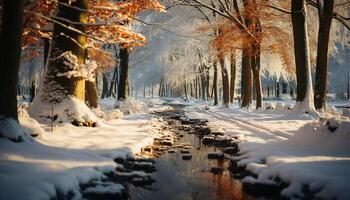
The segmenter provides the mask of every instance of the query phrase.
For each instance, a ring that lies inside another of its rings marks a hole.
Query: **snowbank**
[[[129,115],[119,119],[112,118],[107,120],[100,119],[100,126],[95,128],[87,127],[78,127],[74,126],[69,123],[56,123],[52,132],[48,124],[40,124],[34,119],[28,116],[26,112],[22,110],[19,118],[22,125],[31,133],[36,133],[41,132],[39,137],[19,143],[15,143],[7,139],[0,138],[0,199],[12,200],[23,199],[31,200],[52,199],[58,195],[65,196],[69,194],[73,199],[80,199],[82,196],[80,189],[81,184],[89,183],[94,180],[98,181],[104,178],[104,173],[110,172],[114,173],[117,164],[112,160],[117,157],[122,157],[131,156],[139,152],[143,146],[150,145],[158,134],[153,127],[155,122],[152,116],[148,114]],[[0,131],[3,136],[20,136],[24,135],[24,131],[12,120],[5,119],[5,121],[0,120]],[[104,186],[99,185],[84,192],[109,191],[117,189],[122,189],[120,185],[109,185]],[[78,103],[75,104],[77,109],[86,109]],[[65,103],[76,103],[73,99]],[[61,109],[60,112],[67,112]],[[109,107],[113,107],[112,103]]]
[[[14,119],[3,116],[0,116],[0,140],[1,138],[5,139],[9,139],[15,142],[20,142],[25,140],[26,138],[26,134],[24,130]]]
[[[308,187],[310,193],[314,194],[316,198],[321,198],[350,199],[350,195],[348,192],[350,188],[350,122],[349,118],[330,118],[318,120],[316,115],[303,114],[289,111],[279,104],[279,109],[271,110],[256,110],[251,112],[243,109],[226,109],[212,108],[204,111],[203,106],[187,108],[187,114],[191,117],[208,119],[210,128],[214,130],[224,131],[227,135],[235,135],[240,139],[239,147],[241,156],[231,158],[237,160],[239,166],[244,166],[248,170],[258,175],[258,178],[248,177],[243,181],[252,182],[264,182],[268,183],[281,181],[289,185],[283,189],[281,195],[293,198],[303,198],[305,187]]]
[[[135,99],[131,97],[129,97],[123,101],[117,101],[115,105],[115,108],[117,108],[124,114],[129,115],[127,114],[132,114],[146,112],[146,108],[144,104],[140,101],[138,101]]]
[[[49,123],[52,119],[57,123],[70,123],[75,120],[81,122],[99,122],[98,118],[95,115],[85,103],[74,97],[70,96],[62,100],[62,102],[54,104],[45,103],[41,101],[40,97],[36,97],[33,102],[29,108],[29,114],[40,122]]]

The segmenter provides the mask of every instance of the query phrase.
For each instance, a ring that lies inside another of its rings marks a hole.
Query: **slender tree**
[[[0,93],[4,95],[0,99],[0,115],[3,116],[12,118],[17,120],[17,95],[18,73],[20,63],[21,49],[22,35],[23,13],[24,1],[22,0],[12,1],[14,0],[3,0],[2,3],[2,16],[1,23],[0,46],[1,51],[0,56],[0,64],[1,68],[0,79]]]
[[[212,86],[213,90],[214,100],[214,105],[218,105],[218,88],[217,84],[218,86],[217,82],[218,78],[217,66],[217,62],[214,62],[213,65],[214,72],[213,79],[213,88]]]
[[[292,4],[291,9],[292,13],[291,18],[292,16],[293,35],[294,41],[294,49],[296,70],[297,84],[297,96],[295,109],[301,112],[309,112],[314,110],[312,85],[311,74],[310,58],[309,45],[308,34],[306,21],[307,17],[307,12],[305,0],[292,0]]]
[[[230,60],[231,60],[230,67],[230,102],[233,103],[234,99],[235,91],[235,87],[236,71],[236,56],[235,52],[237,51],[233,50],[232,49]]]
[[[118,87],[118,100],[125,100],[128,96],[128,89],[129,91],[128,82],[128,75],[129,63],[129,59],[130,49],[128,48],[122,48],[121,47],[119,56],[120,60],[120,75]]]
[[[228,107],[229,105],[229,77],[227,69],[225,65],[224,58],[220,57],[219,60],[221,68],[222,81],[223,95],[222,103],[224,107]]]
[[[315,84],[315,95],[314,99],[315,103],[315,109],[324,109],[326,106],[327,76],[328,68],[329,52],[330,30],[331,30],[332,18],[334,13],[334,9],[335,5],[334,0],[318,0],[317,3],[318,7],[319,23],[318,37],[317,50],[316,71]]]

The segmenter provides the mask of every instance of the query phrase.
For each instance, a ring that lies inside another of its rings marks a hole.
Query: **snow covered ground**
[[[275,110],[248,110],[235,107],[229,108],[213,107],[204,102],[196,100],[186,102],[180,99],[168,99],[164,100],[143,98],[139,98],[141,102],[129,98],[125,103],[116,105],[114,99],[108,99],[100,102],[101,110],[93,110],[99,121],[98,126],[94,128],[84,127],[77,127],[67,123],[59,124],[55,123],[52,133],[50,123],[39,123],[28,115],[25,109],[20,109],[19,120],[24,129],[27,133],[40,136],[20,143],[12,142],[6,139],[0,139],[0,199],[51,199],[59,195],[70,195],[77,199],[81,197],[80,185],[104,178],[104,172],[114,172],[117,165],[112,159],[119,157],[131,156],[140,151],[142,146],[150,145],[158,134],[154,125],[161,122],[152,117],[149,111],[170,109],[162,103],[166,101],[176,104],[186,104],[186,114],[190,117],[208,119],[210,128],[214,131],[223,132],[229,135],[236,135],[239,139],[240,156],[231,158],[238,161],[238,165],[243,166],[248,170],[258,175],[257,178],[247,177],[242,181],[249,182],[270,182],[280,179],[289,185],[282,191],[282,195],[295,198],[302,198],[306,187],[317,197],[326,198],[350,199],[350,164],[350,121],[348,117],[332,115],[328,118],[320,120],[318,116],[306,114],[297,114],[287,109],[292,105],[266,104]],[[116,184],[108,184],[90,188],[86,192],[119,191],[123,186]],[[0,133],[5,129],[0,129]]]
[[[219,131],[229,135],[237,135],[241,141],[239,144],[240,152],[240,156],[231,158],[238,161],[238,165],[246,167],[246,169],[258,175],[259,178],[247,177],[242,181],[253,182],[270,182],[278,178],[290,185],[282,191],[282,195],[294,198],[302,198],[306,187],[317,197],[323,198],[350,199],[350,149],[350,120],[346,117],[336,117],[321,120],[315,115],[297,114],[287,109],[279,108],[275,110],[258,110],[252,111],[236,108],[227,108],[211,107],[197,104],[196,106],[188,107],[186,114],[194,118],[204,118],[209,120],[209,127],[215,131]]]
[[[94,128],[86,127],[77,127],[67,123],[59,124],[54,124],[53,132],[51,132],[50,124],[40,124],[26,113],[24,109],[20,111],[20,121],[27,133],[34,133],[40,135],[35,139],[17,143],[12,142],[6,139],[0,139],[0,199],[12,200],[25,199],[30,200],[51,199],[59,195],[70,195],[78,199],[82,196],[78,187],[93,180],[98,180],[104,177],[103,173],[114,171],[117,164],[112,160],[117,157],[123,157],[140,152],[142,146],[150,145],[158,134],[152,126],[156,123],[151,114],[146,113],[147,108],[133,100],[121,106],[120,110],[114,109],[114,99],[109,99],[101,102],[101,109],[106,113],[104,118],[99,118],[99,126]],[[145,106],[152,106],[152,109],[164,109],[164,106],[154,107],[151,101],[147,101]],[[134,114],[122,116],[121,112],[132,113]],[[120,188],[122,185],[112,185],[113,188]]]

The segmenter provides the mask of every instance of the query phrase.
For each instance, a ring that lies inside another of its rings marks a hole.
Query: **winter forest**
[[[0,200],[218,200],[299,199],[350,200],[350,0],[0,0]]]

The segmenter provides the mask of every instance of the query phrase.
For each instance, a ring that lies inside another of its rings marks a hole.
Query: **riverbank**
[[[306,114],[298,114],[286,109],[282,108],[271,110],[259,110],[251,111],[235,108],[227,108],[211,107],[204,105],[200,105],[186,108],[186,114],[191,117],[209,119],[208,125],[212,131],[221,132],[227,135],[234,136],[239,140],[239,155],[231,158],[234,163],[239,167],[251,172],[255,176],[246,176],[243,181],[248,187],[256,185],[271,185],[276,188],[281,188],[281,195],[290,198],[300,198],[349,199],[350,179],[350,148],[349,144],[350,134],[350,122],[348,118],[333,115],[331,118],[320,120],[317,116]]]
[[[51,124],[38,123],[23,110],[19,118],[28,134],[35,134],[36,138],[30,138],[23,142],[15,143],[6,139],[0,139],[0,199],[13,200],[24,199],[33,200],[62,198],[79,199],[88,193],[121,193],[123,186],[117,183],[107,183],[100,180],[107,179],[106,174],[115,174],[118,165],[113,159],[131,157],[140,152],[142,147],[152,144],[154,138],[158,136],[158,132],[153,126],[157,123],[154,119],[152,114],[147,113],[151,109],[167,109],[161,105],[154,106],[152,102],[143,102],[145,110],[138,110],[134,107],[142,107],[132,102],[119,109],[114,108],[115,101],[112,99],[101,102],[101,110],[105,112],[99,118],[99,127],[79,127],[66,123],[55,123],[52,129]],[[130,113],[123,116],[122,111]],[[98,181],[95,185],[90,183]]]

